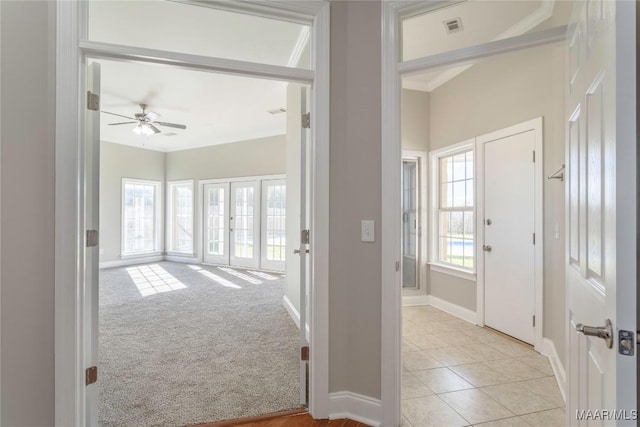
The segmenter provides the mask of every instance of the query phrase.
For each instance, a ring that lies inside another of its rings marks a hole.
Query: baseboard
[[[429,305],[429,296],[427,295],[412,295],[410,296],[402,296],[402,306],[416,306]]]
[[[336,419],[347,418],[373,427],[377,427],[381,426],[382,414],[382,405],[380,400],[348,391],[329,393],[329,406],[330,410],[329,419]]]
[[[298,328],[300,330],[300,316],[299,312],[287,296],[288,295],[283,295],[283,304],[288,313]],[[310,332],[308,322],[306,328],[306,334],[307,340],[309,340]]]
[[[162,255],[154,255],[155,256],[129,258],[117,260],[100,262],[99,265],[99,269],[118,267],[132,265],[163,261],[165,257]]]
[[[197,257],[188,256],[174,255],[170,255],[168,254],[164,256],[164,260],[167,261],[182,263],[195,264],[199,264],[199,261]]]
[[[443,311],[473,324],[477,324],[477,313],[464,307],[458,305],[439,298],[432,295],[428,295],[429,305],[430,305]]]
[[[553,371],[561,393],[564,400],[566,403],[566,373],[563,365],[559,357],[554,344],[553,341],[547,338],[543,338],[543,341],[541,354],[549,358],[550,363]]]

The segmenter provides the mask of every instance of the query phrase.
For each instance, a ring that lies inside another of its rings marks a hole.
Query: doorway
[[[60,43],[69,48],[59,50],[58,64],[68,64],[69,70],[75,70],[75,66],[84,65],[88,54],[101,58],[116,58],[120,60],[151,62],[174,65],[179,63],[181,67],[289,81],[314,84],[311,105],[319,108],[314,111],[313,127],[309,132],[313,137],[309,142],[313,148],[310,161],[314,162],[317,154],[322,158],[328,148],[326,136],[315,137],[318,132],[323,135],[327,120],[328,105],[323,104],[322,100],[328,91],[327,70],[298,69],[293,66],[247,62],[246,57],[227,59],[221,51],[211,56],[202,55],[203,51],[193,52],[189,58],[181,57],[176,63],[176,53],[162,50],[165,45],[147,45],[143,47],[133,47],[125,52],[113,47],[122,41],[110,40],[106,43],[91,38],[96,34],[82,34],[72,17],[85,15],[78,10],[84,8],[86,3],[74,4],[59,4],[58,21],[61,29]],[[61,345],[61,360],[67,361],[57,365],[56,375],[60,378],[75,378],[77,372],[81,372],[95,364],[95,353],[89,350],[88,341],[95,339],[93,318],[86,302],[75,300],[72,295],[85,295],[91,281],[82,279],[72,274],[76,264],[63,257],[57,257],[59,275],[55,283],[75,283],[79,292],[72,292],[71,288],[57,301],[67,301],[66,307],[77,306],[77,310],[55,310],[59,313],[78,313],[71,321],[76,325],[85,325],[85,327],[71,327],[66,323],[57,323],[57,342],[76,342],[80,347]],[[326,5],[317,4],[295,12],[288,11],[289,6],[273,7],[258,6],[259,11],[249,14],[269,19],[304,24],[310,29],[300,35],[314,47],[306,58],[313,64],[326,62],[326,51],[318,48],[326,44]],[[56,395],[72,396],[57,402],[56,412],[62,424],[83,423],[94,426],[95,411],[91,409],[95,387],[84,387],[71,381],[67,384],[59,384]],[[67,187],[57,186],[57,200],[60,206],[71,206],[77,210],[76,214],[58,218],[57,229],[76,230],[67,236],[75,236],[79,246],[83,248],[86,235],[84,213],[84,198],[72,191],[75,186]],[[66,112],[57,116],[60,141],[75,141],[80,133],[71,129],[84,128],[82,121],[78,122],[77,117],[84,115],[84,108],[80,108],[80,101],[72,96],[64,101],[59,100],[58,111]],[[312,235],[316,237],[306,246],[314,250],[307,257],[322,264],[313,270],[322,276],[316,286],[311,287],[311,303],[316,299],[312,295],[325,295],[326,287],[323,260],[327,260],[326,241],[326,227],[318,227]],[[71,159],[81,158],[85,155],[67,155],[73,151],[84,151],[82,144],[57,145],[59,152],[68,153],[58,157],[58,170],[67,180],[80,175],[81,165],[69,163]],[[62,71],[56,74],[59,93],[69,94],[77,93],[74,89],[81,86],[78,73]],[[311,224],[329,217],[325,197],[328,193],[322,192],[311,200]],[[317,384],[311,386],[311,397],[322,411],[326,406],[327,393],[326,374],[322,374]],[[328,163],[324,161],[313,165],[313,188],[322,190],[329,182],[323,178],[328,170]],[[317,345],[310,350],[318,362],[317,367],[320,372],[327,369],[327,345]],[[154,5],[198,8],[198,15],[203,18],[208,7],[157,2]],[[322,318],[326,312],[326,307],[316,307],[314,320]],[[242,13],[246,14],[254,6],[245,4],[240,7]],[[72,339],[81,329],[87,332],[82,338],[78,337]],[[91,270],[83,256],[81,264]],[[159,15],[163,17],[172,20],[172,14]],[[72,256],[76,251],[62,251]],[[141,38],[136,37],[137,43],[145,43]],[[321,334],[318,339],[322,341],[325,336]],[[83,218],[74,223],[74,218]],[[63,69],[66,65],[60,65],[59,70]],[[79,415],[82,420],[74,421]],[[68,357],[62,357],[66,350]],[[232,5],[225,10],[233,10]],[[311,371],[315,373],[315,368],[311,366]],[[70,218],[66,224],[64,218]],[[87,252],[94,252],[90,247]],[[68,136],[64,130],[68,128]],[[313,324],[310,319],[310,329]]]

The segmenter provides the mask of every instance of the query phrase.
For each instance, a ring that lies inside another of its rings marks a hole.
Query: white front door
[[[567,66],[567,174],[566,188],[567,232],[566,276],[567,314],[567,424],[572,425],[592,425],[594,421],[579,420],[589,416],[579,411],[626,410],[621,416],[631,416],[629,411],[636,408],[636,363],[634,355],[625,355],[624,341],[620,339],[627,330],[632,338],[636,330],[636,276],[637,254],[636,246],[637,192],[636,181],[635,16],[635,2],[594,0],[574,2],[574,9],[566,40]],[[604,336],[610,331],[611,341],[592,335],[599,331],[587,327],[601,327],[600,333]],[[628,352],[635,353],[636,345],[631,341]],[[607,320],[612,323],[611,329],[605,327]],[[599,417],[598,425],[608,424]],[[627,425],[635,425],[636,421],[627,421]],[[610,422],[621,426],[625,422]]]
[[[229,183],[223,183],[221,184],[205,184],[203,188],[203,220],[204,229],[203,242],[203,263],[229,265],[229,211],[230,207],[229,198]]]
[[[231,194],[230,217],[230,265],[235,266],[251,268],[259,268],[260,237],[259,233],[260,229],[260,214],[259,181],[251,181],[249,182],[232,182],[230,188]]]
[[[533,322],[535,293],[534,288],[534,276],[535,258],[533,237],[535,229],[535,201],[534,186],[535,180],[533,156],[535,145],[535,130],[524,132],[486,141],[482,146],[484,150],[484,244],[485,324],[491,327],[533,345],[535,338]]]

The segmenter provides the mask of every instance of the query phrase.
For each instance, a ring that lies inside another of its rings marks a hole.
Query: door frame
[[[316,418],[327,418],[329,414],[329,355],[328,351],[329,329],[328,295],[329,189],[329,7],[329,2],[269,2],[253,1],[233,2],[215,1],[208,4],[222,9],[312,24],[312,71],[233,60],[86,41],[87,21],[86,2],[56,2],[56,124],[55,247],[56,251],[55,268],[55,425],[84,426],[86,393],[83,362],[86,344],[83,338],[85,329],[83,300],[85,293],[83,257],[85,249],[84,139],[86,91],[86,74],[87,56],[149,62],[226,73],[312,84],[312,149],[313,176],[311,190],[311,266],[312,270],[310,336],[310,388],[309,411]]]
[[[494,140],[530,131],[535,131],[534,194],[534,231],[536,238],[536,243],[534,249],[534,304],[535,326],[534,349],[539,352],[543,352],[543,331],[544,327],[543,308],[544,244],[543,246],[544,213],[543,188],[544,184],[543,167],[543,118],[539,117],[534,119],[485,134],[475,138],[476,193],[476,250],[477,268],[476,272],[477,302],[476,308],[478,326],[484,326],[485,314],[485,293],[484,260],[483,252],[479,249],[484,242],[484,203],[485,177],[484,172],[485,144]]]
[[[558,27],[514,37],[402,62],[401,57],[401,22],[403,18],[427,12],[451,4],[449,0],[436,0],[414,1],[393,0],[382,2],[382,45],[381,66],[382,86],[381,155],[382,159],[381,170],[382,175],[381,238],[382,253],[381,274],[381,366],[389,367],[381,371],[382,425],[399,425],[401,420],[401,277],[396,265],[401,261],[401,234],[400,189],[401,143],[400,110],[401,80],[402,76],[424,71],[431,68],[441,67],[490,57],[510,52],[565,40],[566,26]]]

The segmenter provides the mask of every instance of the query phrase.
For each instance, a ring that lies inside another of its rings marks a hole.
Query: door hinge
[[[536,319],[534,314],[533,316],[533,320],[532,322],[534,328],[536,325]]]
[[[98,245],[98,231],[96,230],[87,230],[86,233],[86,247],[94,247]]]
[[[536,159],[535,150],[533,152],[533,161],[535,164]]]
[[[533,234],[533,245],[535,245],[536,241],[536,236],[534,232]]]
[[[100,98],[98,94],[95,94],[89,91],[87,93],[87,106],[88,110],[95,111],[99,111],[100,107]]]
[[[301,230],[301,243],[304,244],[309,244],[310,242],[310,230],[306,229],[305,230]]]
[[[97,382],[97,380],[98,370],[96,366],[92,366],[88,368],[87,368],[85,372],[85,385],[88,386],[96,382]]]
[[[302,114],[301,126],[306,129],[310,128],[310,123],[311,117],[310,113],[305,113],[307,114]]]
[[[305,347],[301,347],[301,360],[304,361],[309,361],[309,346],[303,346]]]

